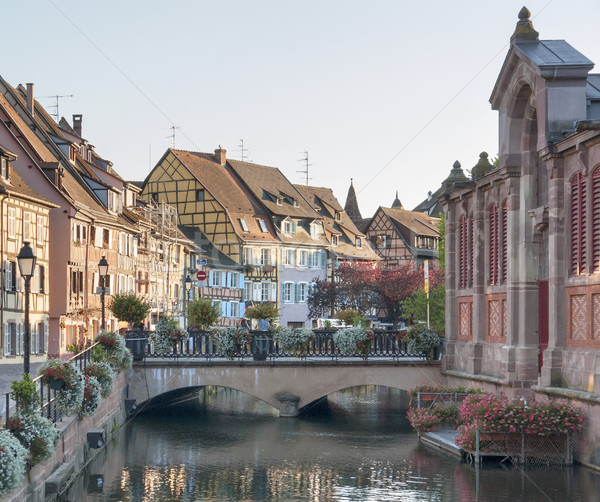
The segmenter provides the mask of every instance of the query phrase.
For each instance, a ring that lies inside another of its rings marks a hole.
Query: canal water
[[[130,501],[134,502],[225,501],[321,502],[328,501],[445,501],[530,501],[583,502],[600,500],[600,474],[580,466],[566,467],[521,468],[502,464],[485,465],[478,469],[459,459],[418,443],[403,413],[407,398],[404,392],[386,388],[363,387],[337,393],[299,418],[279,418],[271,407],[246,395],[224,388],[208,388],[201,394],[181,397],[178,405],[139,415],[122,429],[63,497],[62,501]]]

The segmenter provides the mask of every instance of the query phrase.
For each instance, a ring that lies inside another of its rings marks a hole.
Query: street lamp
[[[185,290],[185,295],[186,299],[185,306],[186,308],[189,301],[189,292],[192,286],[192,279],[188,276],[186,276],[186,278],[184,282]],[[187,307],[184,313],[184,321],[187,328]]]
[[[101,295],[102,321],[102,330],[104,331],[106,327],[105,322],[105,279],[108,274],[108,270],[109,266],[105,256],[103,256],[98,264],[99,275],[101,279]]]
[[[28,242],[24,242],[17,258],[21,275],[24,279],[25,283],[25,322],[24,345],[24,373],[29,374],[30,370],[30,340],[31,334],[29,318],[29,313],[30,305],[29,301],[30,287],[30,280],[34,273],[36,261],[36,258]]]

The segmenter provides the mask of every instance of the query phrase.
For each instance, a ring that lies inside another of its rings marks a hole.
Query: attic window
[[[338,236],[336,235],[332,235],[332,244],[333,246],[337,246],[338,244]]]
[[[285,220],[282,225],[283,225],[282,231],[286,234],[290,235],[294,235],[296,232],[296,224],[294,221],[290,220]]]
[[[196,192],[196,202],[200,202],[205,200],[204,197],[204,190],[202,189],[197,189]]]
[[[341,221],[341,213],[336,211],[335,214],[335,220],[337,221]]]
[[[299,207],[299,203],[298,201],[294,199],[293,202],[293,206],[295,207]]]
[[[262,219],[258,219],[258,221],[260,228],[263,233],[268,233],[268,230],[265,221]]]
[[[249,230],[246,220],[242,218],[240,218],[239,221],[240,224],[242,229],[244,232],[248,232]]]
[[[356,247],[358,248],[362,248],[362,241],[360,237],[357,237],[356,240]]]
[[[276,204],[282,206],[283,204],[283,199],[281,197],[277,197]]]
[[[8,161],[5,157],[1,157],[0,160],[0,176],[4,179],[8,179]]]

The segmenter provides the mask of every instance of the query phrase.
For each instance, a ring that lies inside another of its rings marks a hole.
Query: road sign
[[[202,266],[207,265],[207,259],[196,258],[196,265],[198,266]]]
[[[196,275],[197,276],[197,280],[202,281],[206,280],[207,275],[206,272],[202,271],[198,271]]]

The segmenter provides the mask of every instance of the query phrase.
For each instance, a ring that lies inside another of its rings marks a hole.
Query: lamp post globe
[[[30,242],[24,242],[17,259],[21,275],[24,279],[25,285],[24,326],[24,345],[23,349],[24,355],[23,362],[24,366],[23,370],[25,374],[30,374],[30,354],[31,332],[29,317],[30,304],[29,300],[30,288],[30,282],[35,270],[36,258],[30,246]]]

